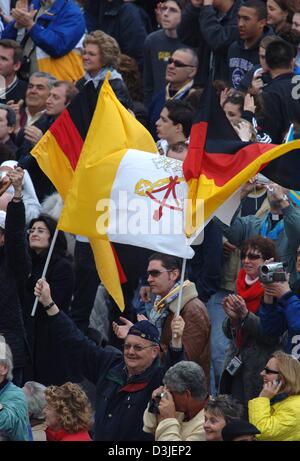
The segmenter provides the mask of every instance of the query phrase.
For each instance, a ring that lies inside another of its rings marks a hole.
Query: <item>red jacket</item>
[[[92,440],[89,435],[87,431],[74,433],[73,434],[67,433],[64,429],[57,431],[53,431],[51,428],[47,427],[45,433],[46,431],[46,437],[47,441],[90,441]]]

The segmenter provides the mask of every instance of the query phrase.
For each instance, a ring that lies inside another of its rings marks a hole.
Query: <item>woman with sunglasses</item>
[[[280,351],[276,351],[271,357],[261,372],[263,380],[263,387],[258,397],[249,401],[249,421],[253,424],[260,430],[261,434],[256,437],[261,441],[300,441],[300,363],[292,356]]]
[[[284,348],[285,352],[292,355],[299,360],[300,356],[300,279],[291,288],[287,279],[286,281],[270,283],[263,285],[265,292],[264,300],[260,308],[259,315],[263,331],[266,335],[275,336],[281,336],[285,334],[287,338]],[[296,270],[299,275],[300,272],[300,245],[296,253]]]
[[[261,386],[261,378],[258,370],[263,367],[267,359],[273,351],[279,348],[277,338],[272,338],[264,335],[261,328],[258,313],[259,308],[264,291],[259,278],[259,267],[264,264],[265,260],[272,258],[276,259],[275,244],[271,239],[260,236],[255,236],[245,242],[241,249],[241,259],[242,267],[239,272],[236,283],[236,294],[231,294],[224,298],[223,306],[227,316],[223,323],[223,329],[225,336],[231,340],[225,358],[225,364],[220,383],[220,392],[230,394],[244,404],[246,412],[248,400],[257,395]]]

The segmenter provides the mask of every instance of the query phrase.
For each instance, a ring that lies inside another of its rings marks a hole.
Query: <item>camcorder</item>
[[[161,392],[157,394],[156,395],[154,399],[151,399],[148,410],[151,413],[155,414],[159,414],[159,405],[161,398],[163,398],[164,397],[166,393],[165,392]]]
[[[259,267],[259,279],[261,282],[266,284],[276,282],[282,282],[287,281],[287,275],[285,271],[284,265],[282,262],[279,262],[275,263],[265,264]]]

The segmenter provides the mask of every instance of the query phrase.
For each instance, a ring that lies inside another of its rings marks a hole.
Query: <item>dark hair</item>
[[[166,3],[168,1],[172,1],[177,4],[180,9],[183,10],[183,9],[186,5],[187,4],[187,0],[162,0],[162,3]]]
[[[266,51],[265,58],[267,66],[272,70],[275,69],[287,69],[292,65],[292,61],[295,56],[296,49],[289,43],[284,40],[277,40],[272,42],[267,46]]]
[[[52,87],[53,88],[55,88],[64,86],[66,89],[66,105],[70,103],[77,95],[79,92],[79,91],[73,83],[69,81],[59,80],[55,82],[54,83]]]
[[[15,160],[16,157],[15,154],[11,148],[7,145],[3,143],[0,143],[0,163],[3,163],[4,161],[11,160]]]
[[[263,259],[268,259],[272,258],[277,259],[275,243],[270,239],[266,237],[262,237],[261,235],[257,235],[245,241],[242,245],[241,249],[241,253],[245,252],[249,248],[257,250],[262,254]]]
[[[169,270],[175,270],[175,269],[179,270],[179,274],[181,274],[182,264],[182,259],[178,257],[171,255],[166,254],[157,252],[155,252],[150,256],[148,260],[149,262],[155,260],[161,261],[162,266]]]
[[[241,4],[240,8],[243,7],[245,7],[253,9],[256,11],[258,20],[268,19],[267,18],[267,10],[266,3],[260,0],[248,0]]]
[[[194,117],[195,111],[193,107],[188,103],[184,101],[180,100],[168,100],[165,105],[165,107],[169,112],[168,116],[172,121],[175,125],[180,124],[182,125],[184,135],[187,139],[189,137]]]
[[[37,218],[32,219],[29,224],[29,228],[33,228],[31,227],[37,222],[43,222],[46,226],[50,233],[50,242],[51,242],[57,226],[57,222],[52,218],[48,215],[44,214],[40,214]],[[54,248],[54,252],[56,255],[65,256],[67,255],[67,241],[64,232],[60,231],[59,230],[58,234]]]
[[[205,408],[205,411],[224,418],[227,423],[231,421],[242,419],[244,412],[243,405],[229,395],[225,394],[221,394],[215,398],[211,398],[208,402]]]
[[[14,40],[10,39],[3,39],[1,40],[0,41],[0,46],[7,49],[13,49],[13,63],[15,64],[22,61],[23,54],[23,50],[19,43]]]
[[[290,23],[292,22],[293,14],[292,7],[288,0],[273,0],[279,7],[281,10],[288,13],[286,18],[286,22]]]
[[[0,109],[5,110],[7,115],[6,117],[7,119],[7,125],[10,127],[14,126],[16,123],[16,115],[14,110],[8,105],[4,104],[0,104]]]
[[[243,93],[236,90],[233,90],[226,99],[223,104],[223,109],[226,103],[231,103],[235,105],[238,105],[241,112],[242,113],[243,111],[245,95]]]
[[[120,55],[119,63],[117,69],[122,75],[124,81],[128,89],[130,95],[133,100],[142,102],[143,100],[142,80],[138,65],[135,59],[125,54]]]

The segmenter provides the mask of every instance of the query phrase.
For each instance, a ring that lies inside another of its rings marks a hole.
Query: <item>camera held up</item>
[[[161,398],[162,398],[166,395],[165,394],[164,392],[157,393],[154,399],[151,399],[148,410],[151,413],[155,414],[159,414],[159,405]]]
[[[287,275],[284,268],[284,264],[281,262],[277,262],[275,263],[265,264],[259,267],[259,280],[263,283],[267,283],[265,284],[276,282],[282,282],[287,281]]]

